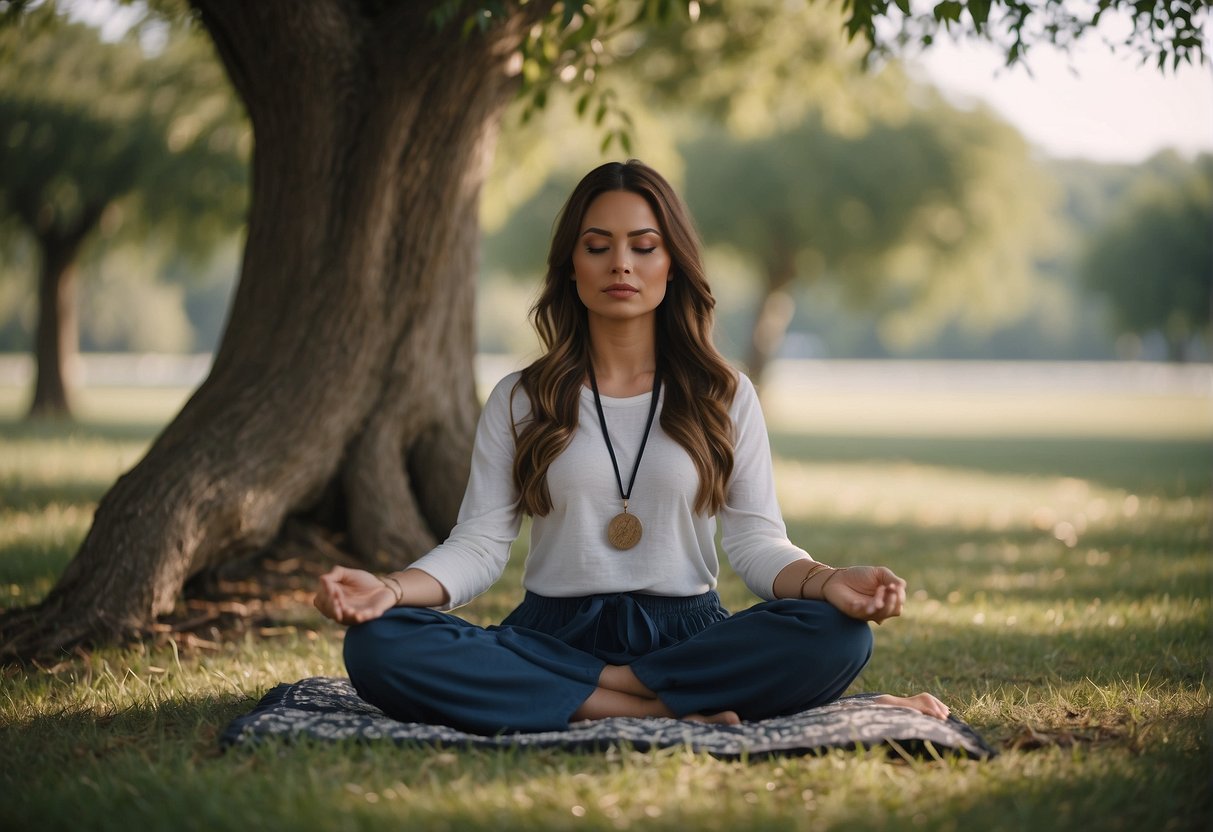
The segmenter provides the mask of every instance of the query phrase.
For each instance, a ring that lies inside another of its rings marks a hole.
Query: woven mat
[[[564,731],[480,736],[443,726],[395,721],[359,698],[346,678],[313,677],[275,687],[248,713],[233,720],[219,740],[224,747],[239,746],[267,738],[386,741],[448,747],[503,748],[557,748],[586,751],[625,745],[640,751],[669,747],[685,747],[726,759],[804,754],[832,748],[889,746],[890,751],[921,756],[953,752],[980,760],[997,754],[969,725],[953,717],[943,722],[908,709],[877,705],[870,700],[879,694],[861,694],[797,714],[734,726],[707,725],[672,719],[615,718],[575,724]]]

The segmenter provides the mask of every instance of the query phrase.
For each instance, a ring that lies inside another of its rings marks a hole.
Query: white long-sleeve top
[[[616,550],[607,540],[607,525],[623,506],[590,388],[582,388],[578,429],[568,447],[551,465],[546,478],[553,505],[547,516],[534,517],[523,581],[526,590],[549,597],[573,597],[604,593],[635,592],[666,596],[693,596],[716,587],[719,565],[714,540],[717,519],[694,510],[700,478],[687,452],[661,429],[659,414],[655,417],[629,501],[629,511],[643,523],[643,537],[632,550]],[[520,528],[522,514],[512,472],[515,443],[511,420],[520,428],[530,412],[529,398],[521,388],[510,398],[520,374],[510,374],[495,387],[483,410],[476,434],[470,477],[456,525],[447,540],[411,565],[437,579],[451,596],[446,610],[466,604],[500,578]],[[722,546],[736,572],[757,596],[771,601],[775,576],[788,564],[811,556],[789,541],[776,498],[769,441],[757,394],[750,380],[742,373],[730,412],[735,429],[734,468],[727,487],[726,505],[719,513]],[[652,393],[624,398],[600,397],[625,489],[642,439]]]

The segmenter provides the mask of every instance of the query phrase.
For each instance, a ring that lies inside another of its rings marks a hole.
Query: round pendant
[[[643,531],[641,521],[635,516],[625,511],[617,515],[609,522],[607,530],[608,542],[617,549],[626,550],[635,546],[641,538]]]

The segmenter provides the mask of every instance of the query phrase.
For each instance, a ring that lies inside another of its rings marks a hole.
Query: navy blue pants
[[[378,619],[349,628],[343,649],[347,671],[358,694],[396,720],[441,724],[484,735],[565,729],[577,708],[592,694],[605,664],[629,665],[638,679],[678,716],[732,710],[748,721],[792,713],[836,700],[860,672],[871,656],[872,638],[868,623],[849,618],[824,601],[788,600],[767,601],[730,616],[714,591],[691,598],[672,598],[630,593],[571,598],[550,598],[529,593],[500,626],[480,627],[454,616],[427,608],[394,608]]]

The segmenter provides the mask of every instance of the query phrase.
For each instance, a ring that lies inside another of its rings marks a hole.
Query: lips
[[[615,298],[627,298],[639,293],[639,289],[628,284],[624,283],[617,283],[606,287],[603,292]]]

